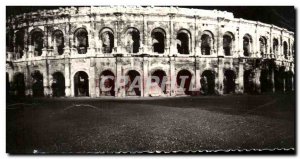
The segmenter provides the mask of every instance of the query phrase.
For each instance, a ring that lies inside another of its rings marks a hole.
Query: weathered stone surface
[[[103,91],[99,86],[102,74],[115,76],[113,83],[119,80],[133,70],[140,76],[142,81],[151,76],[157,70],[163,71],[170,83],[166,85],[166,91],[162,91],[163,96],[174,96],[184,94],[192,95],[207,94],[240,93],[256,93],[272,91],[294,91],[294,33],[270,24],[234,18],[232,13],[214,10],[191,9],[167,7],[71,7],[54,10],[47,10],[23,14],[7,19],[7,60],[8,64],[6,70],[10,84],[19,86],[18,81],[13,77],[21,72],[24,76],[26,95],[32,95],[32,85],[31,74],[36,71],[40,72],[43,77],[44,94],[51,96],[58,88],[52,85],[59,79],[52,79],[61,75],[54,76],[55,72],[60,72],[63,76],[60,89],[65,89],[65,96],[74,96],[78,94],[85,94],[92,97],[112,95],[118,97],[126,96],[126,88],[121,87],[113,93]],[[182,72],[186,75],[190,75],[189,81],[193,89],[188,93],[178,86],[178,78]],[[146,96],[152,95],[142,85],[140,96]],[[17,88],[12,87],[11,93],[15,94]]]

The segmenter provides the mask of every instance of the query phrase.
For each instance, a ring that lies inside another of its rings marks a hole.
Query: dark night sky
[[[276,25],[280,27],[286,28],[291,31],[295,31],[295,15],[296,9],[292,6],[181,6],[179,7],[191,8],[208,9],[212,10],[213,9],[217,9],[222,11],[226,11],[233,12],[234,16],[237,18],[241,18],[249,20],[260,21],[265,23],[272,24]],[[41,10],[46,9],[56,9],[63,6],[12,6],[7,6],[6,11],[7,16],[25,13],[33,11]]]

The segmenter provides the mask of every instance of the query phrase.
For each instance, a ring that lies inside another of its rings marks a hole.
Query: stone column
[[[69,39],[70,53],[71,56],[77,53],[76,47],[75,44],[76,46],[75,40],[76,36],[75,38],[74,31],[73,33],[71,29],[72,27],[70,22],[68,22],[69,24],[69,28],[68,26],[69,30],[69,34],[67,35],[69,35]]]
[[[90,16],[90,27],[88,37],[88,41],[89,45],[88,50],[88,54],[91,56],[95,56],[95,26],[94,19],[96,19],[92,16],[91,18]]]
[[[255,90],[258,92],[256,93],[261,93],[261,85],[260,81],[261,71],[259,68],[256,68],[255,71],[255,82],[254,80],[255,86]]]
[[[71,90],[71,79],[72,81],[71,76],[70,64],[70,60],[69,58],[65,58],[65,63],[64,61],[65,65],[65,93],[66,97],[70,97],[72,95]]]
[[[169,56],[172,56],[177,53],[176,46],[176,35],[174,35],[174,26],[173,21],[175,17],[175,14],[169,14],[169,18],[170,18],[169,22],[170,26],[170,37],[169,42],[170,40],[170,45],[169,45],[170,47]]]
[[[223,68],[224,70],[224,63],[223,58],[218,58],[218,78],[217,76],[218,80],[218,83],[216,83],[217,88],[218,92],[218,94],[222,95],[223,93],[223,85],[224,73]]]
[[[143,15],[143,53],[148,53],[150,52],[149,48],[148,39],[148,34],[147,19],[147,15]]]
[[[199,35],[199,24],[198,24],[200,20],[200,16],[195,16],[195,26],[194,35],[195,39],[194,42],[195,40],[194,49],[194,55],[196,56],[200,56],[201,54],[200,45],[200,41],[201,37]]]
[[[259,52],[260,47],[259,42],[258,27],[258,26],[256,23],[255,35],[254,35],[251,47],[251,52],[253,55],[251,56],[257,58],[261,57],[260,54],[260,50]]]
[[[232,55],[235,56],[236,53],[236,56],[240,57],[244,57],[243,46],[243,41],[244,33],[241,32],[240,29],[241,31],[240,22],[238,25],[239,29],[239,31],[235,31],[234,35],[235,37],[235,47],[233,51],[234,51]]]
[[[43,72],[43,80],[44,92],[44,96],[48,96],[50,95],[49,80],[49,74],[48,65],[48,61],[46,58]]]
[[[95,70],[96,72],[95,66],[96,68],[95,63],[95,58],[91,58],[90,61],[89,76],[89,93],[90,97],[96,97],[96,92],[95,77],[95,73],[96,75]]]
[[[30,96],[34,95],[32,93],[32,79],[30,71],[30,68],[31,62],[27,62],[26,65],[26,71],[24,72],[24,76],[25,80],[24,78],[25,84],[25,94],[26,96]]]
[[[117,89],[115,93],[115,96],[118,97],[125,97],[125,88],[126,87],[122,86],[119,85],[123,75],[122,66],[122,57],[116,57],[116,84],[115,86]]]
[[[222,18],[218,18],[218,28],[217,43],[217,53],[218,57],[224,57],[223,44],[223,35],[222,28],[220,23],[221,23]]]
[[[243,94],[244,92],[244,63],[243,59],[240,59],[239,64],[238,80],[238,84],[239,86],[237,92],[238,93]]]
[[[29,30],[28,26],[24,31],[24,50],[28,50],[29,51],[23,53],[26,54],[26,58],[30,60],[34,56],[33,54],[33,50],[31,44],[31,40],[29,39],[31,39],[29,31]]]
[[[273,94],[275,92],[275,88],[274,75],[274,68],[271,68],[271,78],[272,90]]]
[[[273,46],[273,39],[272,26],[270,29],[270,36],[269,45],[270,47],[268,49],[266,58],[269,58],[267,59],[271,58],[273,53],[274,53]]]
[[[141,81],[142,82],[141,85],[141,90],[142,88],[141,93],[143,89],[143,97],[148,97],[149,95],[149,89],[150,87],[148,85],[148,81],[149,79],[147,78],[151,76],[149,75],[148,77],[149,71],[149,61],[148,57],[143,57],[143,73]]]
[[[201,88],[200,77],[201,79],[200,74],[200,70],[201,72],[200,67],[200,58],[197,58],[196,56],[195,61],[195,66],[196,64],[195,69],[195,90],[198,95],[198,93],[201,94],[199,93]]]
[[[118,47],[119,49],[118,38],[119,35],[118,30],[118,21],[115,21],[114,24],[115,28],[113,29],[115,29],[114,34],[114,52],[117,52],[115,53],[119,52]],[[101,53],[103,52],[101,51],[100,51]]]
[[[97,73],[96,71],[95,78],[95,95],[96,97],[100,97],[100,85],[99,87],[100,82],[100,78],[98,74]]]
[[[176,87],[177,89],[176,85],[176,81],[175,66],[175,57],[170,57],[170,77],[171,91],[170,96],[176,96],[176,91],[177,93]]]
[[[256,56],[257,58],[261,58],[264,56],[261,55],[260,48],[260,40],[259,42],[260,35],[258,35],[257,31],[256,34],[256,46],[255,44],[256,48],[255,50],[256,52]]]
[[[117,35],[116,37],[116,41],[115,45],[116,43],[117,52],[120,53],[122,52],[121,41],[122,40],[121,37],[122,31],[121,20],[122,16],[121,18],[122,14],[120,13],[116,13],[115,15],[117,19],[115,27]]]
[[[44,26],[44,31],[43,35],[44,33],[43,39],[43,43],[42,56],[48,56],[47,47],[48,49],[48,27],[46,26]]]
[[[64,43],[65,47],[64,48],[64,55],[65,55],[69,56],[70,54],[70,48],[72,47],[70,41],[71,40],[70,37],[70,25],[68,21],[69,21],[69,18],[65,18],[66,23],[65,24],[65,28]]]

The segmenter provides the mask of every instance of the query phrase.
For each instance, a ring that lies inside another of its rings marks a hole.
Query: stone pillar
[[[199,31],[199,24],[198,24],[200,20],[200,16],[195,16],[195,34],[194,32],[195,36],[195,43],[194,54],[195,56],[199,56],[201,55],[200,42],[201,36],[200,38]],[[211,46],[212,48],[214,47],[212,46]],[[211,54],[213,54],[212,52]]]
[[[198,95],[198,93],[201,94],[199,93],[201,88],[200,77],[201,79],[200,74],[201,70],[200,69],[200,59],[196,57],[195,60],[195,66],[196,64],[195,69],[195,90]]]
[[[125,97],[126,93],[125,95],[126,91],[125,93],[125,88],[126,87],[122,86],[119,85],[121,81],[123,75],[122,66],[122,57],[116,57],[116,84],[115,86],[117,89],[115,93],[115,96],[118,97]]]
[[[170,37],[169,42],[170,40],[170,45],[169,45],[170,47],[169,56],[172,56],[177,53],[176,46],[176,35],[174,35],[174,28],[173,19],[175,18],[175,14],[169,14],[170,20],[169,22],[170,26]]]
[[[48,65],[48,61],[46,58],[44,68],[42,75],[43,73],[43,82],[44,92],[44,96],[48,96],[50,95],[49,80],[49,76]]]
[[[258,92],[256,93],[261,93],[261,85],[260,81],[261,71],[259,68],[256,68],[255,71],[255,81],[254,79],[255,86],[255,90]]]
[[[100,85],[99,87],[100,82],[100,78],[98,74],[95,74],[95,93],[96,97],[100,97]]]
[[[71,76],[70,64],[70,60],[69,58],[65,58],[65,63],[64,61],[65,65],[65,93],[66,97],[70,97],[72,95],[71,90],[71,79],[72,81]]]
[[[273,46],[273,37],[272,28],[271,26],[270,33],[269,47],[270,46],[268,49],[266,58],[269,58],[267,59],[271,58],[272,54],[274,53]]]
[[[116,43],[115,43],[117,50],[118,53],[121,53],[122,51],[121,41],[122,42],[121,36],[122,32],[121,19],[122,14],[118,13],[115,14],[115,15],[117,19],[115,27],[117,35],[116,38]]]
[[[90,61],[89,76],[89,93],[90,97],[96,97],[96,90],[95,77],[95,73],[96,75],[95,70],[96,72],[95,66],[96,68],[95,63],[95,58],[91,58]]]
[[[64,20],[68,22],[65,23],[65,28],[64,43],[65,47],[64,48],[64,55],[65,55],[69,56],[70,54],[70,48],[72,47],[70,41],[71,40],[70,37],[70,26],[69,21],[68,23],[69,18],[67,18]]]
[[[271,68],[271,78],[272,90],[273,94],[275,92],[275,88],[274,75],[274,68]]]
[[[118,48],[118,35],[119,37],[118,28],[118,21],[115,21],[114,24],[115,28],[113,29],[115,29],[114,34],[114,52],[118,52],[119,51]],[[103,52],[101,51],[100,51],[101,53]]]
[[[89,45],[88,50],[88,54],[91,56],[95,56],[95,37],[96,39],[95,34],[95,28],[94,19],[95,19],[93,16],[89,18],[91,19],[90,23],[90,27],[88,35],[88,41]]]
[[[146,16],[148,15],[143,15],[143,53],[148,53],[150,52],[149,48],[148,44],[149,46],[148,39],[148,31],[147,22],[147,18]]]
[[[244,33],[240,32],[241,28],[239,23],[238,25],[239,31],[235,31],[234,35],[235,37],[235,42],[234,40],[235,46],[235,47],[233,51],[233,54],[231,55],[239,57],[244,57],[243,45],[243,41]]]
[[[76,46],[75,40],[76,36],[75,38],[74,32],[70,32],[73,31],[71,29],[72,27],[70,22],[69,24],[69,28],[68,26],[69,30],[69,34],[67,35],[69,35],[69,39],[70,53],[71,56],[77,53],[77,51],[75,47],[76,47],[75,44]]]
[[[44,30],[43,35],[44,33],[43,40],[43,44],[42,55],[40,56],[48,56],[47,47],[48,49],[48,30],[47,26],[44,26]]]
[[[251,52],[253,54],[252,57],[258,58],[262,57],[260,55],[260,49],[259,38],[258,29],[258,25],[256,24],[255,34],[253,38]]]
[[[218,92],[218,94],[222,95],[223,93],[223,87],[224,73],[223,68],[224,70],[224,63],[223,58],[220,58],[219,56],[218,61],[218,78],[217,76],[218,80],[218,83],[216,83],[217,88]]]
[[[239,69],[238,76],[238,87],[239,85],[237,92],[237,93],[242,94],[244,93],[244,66],[243,62],[244,63],[243,59],[240,59],[239,63],[239,67],[238,71]]]
[[[24,76],[25,80],[24,78],[25,84],[25,95],[27,96],[31,96],[33,95],[32,88],[32,79],[30,71],[30,68],[31,62],[27,62],[26,67],[26,71],[24,72]]]
[[[170,57],[170,81],[171,87],[170,96],[176,96],[176,91],[177,93],[176,86],[176,81],[175,66],[175,57]]]
[[[221,22],[222,18],[218,18],[218,28],[217,43],[217,53],[218,57],[224,57],[223,44],[223,35],[222,28],[220,22],[221,24],[220,20]]]
[[[149,89],[150,87],[148,85],[148,81],[149,79],[147,78],[151,76],[149,75],[148,77],[149,71],[149,61],[148,57],[143,57],[143,74],[141,80],[142,84],[141,82],[141,90],[142,88],[141,92],[143,92],[143,97],[148,97],[149,95]]]

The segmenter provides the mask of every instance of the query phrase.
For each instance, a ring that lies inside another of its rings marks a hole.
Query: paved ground
[[[295,148],[295,106],[294,95],[280,94],[282,95],[249,95],[241,96],[237,95],[223,96],[181,97],[172,98],[122,99],[57,98],[53,99],[7,99],[7,127],[6,131],[7,153],[31,153],[35,151],[56,153],[65,152],[110,152],[129,151],[133,152],[140,151],[177,151],[200,150],[241,149]]]

